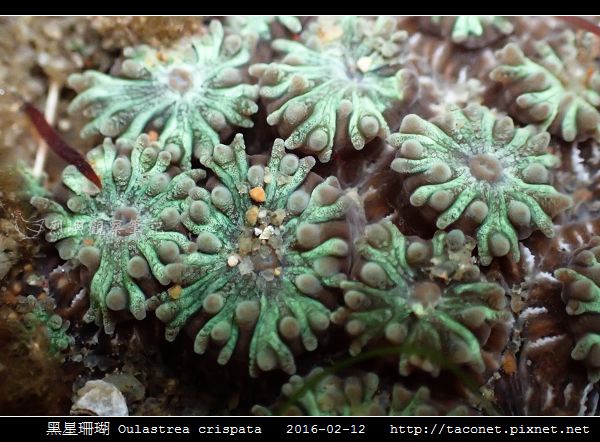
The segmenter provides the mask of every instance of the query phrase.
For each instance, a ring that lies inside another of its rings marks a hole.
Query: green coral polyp
[[[271,26],[276,22],[288,31],[297,35],[302,29],[302,24],[298,18],[294,16],[261,16],[254,15],[252,16],[232,16],[226,17],[225,25],[229,28],[239,30],[240,35],[248,36],[262,40],[270,40],[272,37]]]
[[[358,265],[359,280],[341,282],[346,306],[337,310],[331,319],[336,323],[344,326],[353,340],[349,352],[355,356],[367,345],[377,348],[377,343],[383,340],[403,348],[399,353],[399,373],[408,376],[416,367],[437,377],[441,370],[453,365],[464,365],[482,374],[494,358],[485,356],[499,353],[498,343],[506,341],[511,316],[507,310],[504,290],[497,284],[480,281],[479,269],[473,264],[470,255],[473,245],[458,229],[449,233],[438,231],[431,243],[420,240],[410,240],[402,235],[389,219],[369,226],[364,237],[358,241],[357,248],[362,258]]]
[[[305,378],[295,375],[282,388],[282,397],[270,408],[258,405],[251,408],[254,415],[271,415],[275,412],[286,415],[327,416],[375,416],[382,415],[395,416],[464,415],[470,414],[471,410],[465,405],[446,404],[432,399],[430,389],[424,386],[412,392],[399,383],[394,384],[392,388],[382,388],[379,377],[374,373],[364,373],[360,372],[355,375],[343,377],[325,373],[323,369],[319,367],[314,369]]]
[[[330,160],[335,145],[345,145],[348,140],[355,149],[362,149],[365,144],[376,137],[386,138],[390,131],[384,113],[411,101],[417,90],[416,77],[407,69],[399,69],[403,42],[407,37],[406,32],[397,30],[395,21],[391,17],[376,19],[347,17],[333,21],[326,29],[327,35],[322,36],[319,30],[312,34],[306,30],[306,44],[288,40],[274,40],[273,48],[287,55],[278,63],[252,65],[250,73],[260,79],[260,95],[271,102],[267,122],[272,125],[277,125],[288,149],[302,149],[308,153],[316,154],[321,161],[326,162]]]
[[[271,408],[286,415],[333,416],[385,415],[389,398],[379,392],[379,378],[373,373],[366,373],[361,376],[352,376],[342,379],[334,375],[326,375],[322,368],[316,368],[303,378],[296,375],[292,376],[288,382],[282,386],[282,397],[293,402],[285,409],[280,408],[286,401],[280,400],[278,404]],[[252,408],[252,412],[256,415],[272,415],[272,409],[257,405]],[[302,395],[303,389],[307,389]]]
[[[249,61],[250,53],[238,35],[225,35],[221,25],[218,21],[212,21],[206,35],[182,42],[179,46],[169,51],[163,51],[144,46],[126,49],[124,54],[126,58],[122,65],[122,73],[127,78],[118,78],[95,71],[72,75],[69,80],[70,85],[80,93],[69,106],[70,113],[82,112],[93,120],[82,129],[81,136],[85,137],[99,133],[106,136],[134,139],[151,123],[160,130],[159,142],[172,153],[174,161],[179,161],[186,170],[190,168],[192,152],[199,156],[203,150],[210,149],[220,141],[219,133],[227,133],[231,126],[253,127],[251,117],[258,109],[255,102],[258,96],[258,86],[243,84],[244,76],[241,67]]]
[[[509,117],[498,118],[489,109],[476,105],[471,105],[463,109],[453,106],[430,122],[412,114],[403,119],[399,132],[388,139],[391,145],[398,149],[397,157],[392,163],[391,168],[404,175],[419,175],[405,182],[411,192],[410,201],[413,206],[427,205],[440,214],[435,225],[441,230],[460,220],[477,226],[478,253],[482,264],[489,265],[493,257],[509,255],[516,262],[520,257],[518,241],[538,229],[548,237],[554,236],[552,218],[571,204],[570,198],[558,192],[549,184],[551,177],[549,170],[560,165],[559,157],[548,152],[549,135],[543,132],[536,134],[531,127],[517,128]]]
[[[449,36],[454,43],[460,44],[468,48],[477,48],[482,47],[498,39],[503,36],[510,34],[513,30],[513,26],[511,22],[505,18],[500,16],[434,16],[421,19],[426,28],[433,28],[444,36]]]
[[[101,191],[73,166],[67,166],[63,172],[63,183],[70,192],[65,207],[57,202],[41,197],[32,198],[31,203],[45,215],[46,239],[56,244],[61,258],[82,263],[93,275],[89,290],[90,308],[83,319],[104,326],[105,333],[114,333],[118,311],[129,310],[136,319],[142,319],[146,316],[145,296],[138,283],[154,276],[163,286],[177,281],[182,253],[190,252],[192,244],[180,230],[180,205],[196,182],[206,175],[203,170],[190,170],[172,178],[167,170],[171,164],[171,154],[150,141],[146,135],[141,135],[134,144],[123,140],[116,145],[109,139],[88,153],[87,158],[104,185]]]
[[[566,305],[566,312],[571,318],[571,329],[575,335],[576,343],[571,354],[572,358],[580,361],[586,366],[590,382],[600,382],[600,237],[594,237],[587,245],[576,252],[569,267],[558,269],[554,274],[563,284],[562,298]]]
[[[24,313],[23,321],[26,328],[32,332],[41,327],[48,340],[48,352],[54,356],[58,356],[63,352],[68,349],[74,340],[67,332],[70,325],[69,321],[65,321],[58,315],[54,313],[55,303],[52,298],[38,299],[32,295],[26,297],[22,297],[17,305],[17,311]]]
[[[318,337],[329,325],[329,309],[334,301],[329,288],[338,286],[343,277],[344,264],[349,253],[344,218],[350,202],[343,194],[336,179],[332,177],[315,186],[316,175],[309,173],[316,161],[311,157],[300,158],[285,152],[282,139],[276,141],[267,165],[256,159],[247,159],[243,139],[239,134],[230,146],[219,145],[202,162],[216,175],[205,188],[195,188],[186,200],[181,222],[197,237],[198,251],[185,257],[184,286],[162,294],[156,309],[156,316],[166,323],[166,338],[171,341],[190,318],[202,312],[207,319],[196,335],[194,348],[197,353],[204,353],[211,341],[221,348],[218,358],[219,364],[227,364],[243,333],[249,333],[249,368],[251,376],[278,367],[289,373],[296,371],[291,345],[298,340],[309,352],[317,347]]]
[[[591,138],[600,139],[600,74],[596,62],[597,54],[590,54],[587,60],[581,55],[590,51],[576,45],[574,35],[568,32],[564,37],[568,40],[563,42],[556,48],[545,42],[538,42],[535,46],[539,55],[537,62],[527,57],[519,47],[513,43],[509,44],[496,54],[501,64],[490,73],[491,78],[505,85],[510,96],[516,105],[515,114],[519,119],[529,123],[534,123],[569,142]]]

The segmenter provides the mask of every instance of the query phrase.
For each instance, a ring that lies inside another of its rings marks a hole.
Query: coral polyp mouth
[[[283,220],[284,211],[277,211],[273,212],[265,209],[259,209],[254,206],[249,210],[254,213],[253,207],[257,214],[256,226],[244,229],[238,240],[238,255],[232,255],[230,263],[236,263],[239,256],[239,268],[242,275],[253,272],[267,281],[272,281],[277,277],[281,276],[283,267],[283,258],[285,250],[282,248],[284,240],[282,231],[280,225]]]
[[[183,95],[194,87],[194,79],[192,74],[189,70],[181,68],[174,68],[169,72],[168,77],[168,84],[171,89]]]
[[[479,180],[493,183],[498,181],[502,178],[503,172],[503,167],[499,160],[493,154],[484,153],[475,156],[469,159],[468,164],[472,176]]]
[[[441,298],[442,294],[442,291],[438,285],[432,282],[426,281],[421,281],[414,284],[411,291],[410,298],[413,303],[413,309],[418,315],[421,309],[434,308]],[[415,304],[419,306],[419,309],[415,308]]]
[[[261,245],[257,251],[252,254],[250,258],[254,267],[255,271],[259,271],[262,276],[263,274],[266,280],[268,274],[275,276],[279,276],[281,269],[281,265],[279,259],[275,250],[269,246]]]
[[[114,225],[114,231],[116,235],[123,237],[131,236],[138,233],[140,225],[140,212],[136,207],[124,206],[116,209],[114,213],[112,228]]]

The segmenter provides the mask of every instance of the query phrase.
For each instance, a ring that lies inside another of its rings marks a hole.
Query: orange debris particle
[[[181,295],[182,291],[182,287],[180,285],[176,285],[168,289],[168,293],[170,298],[174,300],[178,300]]]
[[[596,70],[592,67],[589,67],[586,72],[586,74],[584,84],[586,87],[589,83],[589,82],[595,71]]]
[[[502,366],[503,370],[506,374],[511,375],[515,374],[517,370],[517,364],[516,359],[513,353],[508,352],[503,355],[502,362]]]
[[[250,190],[249,194],[252,200],[256,202],[261,203],[265,201],[266,197],[265,190],[261,187],[255,187]]]

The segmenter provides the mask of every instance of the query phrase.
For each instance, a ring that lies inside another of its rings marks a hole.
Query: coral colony
[[[125,415],[130,414],[380,415],[597,414],[600,375],[600,91],[598,19],[564,20],[548,17],[318,17],[254,16],[250,17],[157,17],[0,18],[0,33],[15,34],[14,45],[0,50],[0,85],[0,297],[0,366],[14,367],[0,375],[0,413]],[[34,367],[41,376],[32,383],[21,367]],[[28,132],[27,117],[40,135]],[[30,409],[14,406],[30,400]]]

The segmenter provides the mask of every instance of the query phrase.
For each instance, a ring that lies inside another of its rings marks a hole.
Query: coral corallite
[[[515,103],[514,115],[524,122],[539,124],[543,130],[548,130],[569,142],[593,137],[600,140],[600,75],[597,64],[598,50],[594,50],[591,42],[578,45],[575,40],[575,36],[570,32],[565,32],[560,42],[556,43],[554,47],[546,42],[538,42],[535,47],[539,56],[535,61],[527,57],[519,47],[512,42],[496,54],[501,64],[490,73],[491,78],[502,83],[506,88],[510,97]]]
[[[258,404],[251,409],[255,415],[272,415],[274,411],[284,415],[329,416],[373,416],[384,415],[395,416],[462,415],[472,414],[472,410],[455,400],[448,403],[432,399],[429,388],[424,386],[413,392],[404,387],[401,383],[394,384],[392,388],[382,388],[378,374],[360,372],[351,376],[341,377],[331,374],[326,374],[322,368],[317,367],[304,377],[294,375],[282,388],[282,394],[274,406],[267,408]]]
[[[305,44],[289,40],[274,40],[273,47],[278,51],[286,54],[282,61],[269,64],[258,64],[251,67],[250,73],[260,79],[260,95],[269,101],[267,123],[277,125],[282,136],[286,137],[285,147],[289,149],[301,148],[308,153],[317,154],[321,161],[326,162],[330,160],[335,146],[345,146],[350,142],[355,149],[362,149],[365,144],[376,137],[386,138],[390,130],[384,114],[410,102],[416,94],[417,87],[416,76],[408,69],[401,69],[403,44],[407,36],[406,32],[398,30],[395,20],[389,16],[377,19],[347,16],[343,18],[326,20],[323,26],[314,26],[303,33]]]
[[[254,15],[252,16],[230,16],[226,17],[225,22],[227,28],[236,29],[243,36],[259,40],[265,40],[269,41],[272,37],[271,28],[274,22],[283,27],[289,32],[296,34],[302,30],[302,23],[296,16],[266,16]]]
[[[66,332],[70,325],[69,321],[65,321],[58,315],[54,313],[55,303],[52,298],[37,299],[34,295],[20,298],[16,308],[17,311],[24,314],[23,319],[23,323],[30,332],[35,332],[41,329],[47,338],[48,348],[48,354],[52,356],[60,357],[61,352],[65,351],[72,344],[73,338]]]
[[[569,267],[558,269],[555,273],[556,277],[564,284],[562,298],[566,305],[566,312],[571,318],[571,329],[576,339],[576,343],[571,355],[573,359],[581,361],[587,368],[590,382],[600,382],[600,327],[599,323],[600,315],[600,237],[593,237],[590,243],[576,252]]]
[[[447,364],[462,365],[479,373],[497,368],[498,357],[508,338],[511,316],[507,310],[504,290],[498,284],[481,281],[479,269],[471,263],[469,250],[474,247],[460,231],[438,232],[430,244],[421,240],[408,241],[388,219],[379,223],[368,226],[364,237],[359,240],[357,247],[362,259],[358,264],[359,281],[344,281],[342,286],[346,306],[337,310],[332,318],[335,323],[343,324],[353,340],[349,350],[352,355],[360,353],[365,346],[376,348],[379,341],[384,340],[393,345],[406,347],[399,353],[399,373],[407,375],[417,368],[437,376]]]
[[[165,285],[177,280],[180,255],[189,251],[192,244],[184,234],[179,232],[180,224],[179,206],[197,180],[206,176],[203,170],[191,170],[172,177],[166,172],[171,163],[171,154],[150,143],[147,135],[141,135],[134,144],[124,140],[114,145],[110,139],[88,153],[88,160],[102,181],[103,187],[101,191],[70,164],[63,172],[63,182],[69,192],[65,208],[57,202],[41,197],[32,198],[31,203],[45,215],[46,240],[56,243],[61,258],[81,262],[93,275],[89,290],[90,307],[84,319],[104,326],[106,333],[113,334],[117,317],[116,312],[127,309],[137,320],[146,317],[145,296],[139,284],[154,276],[161,284]]]
[[[441,16],[423,17],[420,19],[422,27],[435,31],[445,37],[449,36],[453,42],[469,48],[478,48],[483,47],[500,38],[511,33],[514,27],[508,19],[500,16]]]
[[[180,161],[183,168],[189,168],[193,151],[198,157],[205,148],[209,150],[220,141],[218,133],[227,133],[232,126],[253,127],[251,117],[257,110],[257,86],[243,83],[244,77],[241,67],[249,60],[250,55],[241,38],[236,35],[225,36],[221,23],[213,20],[206,35],[180,42],[179,46],[169,51],[161,51],[145,46],[125,49],[126,59],[120,67],[125,78],[114,77],[95,71],[89,71],[71,76],[70,85],[80,93],[69,106],[70,113],[82,111],[93,120],[80,132],[83,138],[97,133],[131,139],[137,137],[150,122],[160,130],[160,143],[172,152],[174,161]]]
[[[343,195],[337,180],[331,177],[318,184],[321,179],[310,171],[316,162],[312,157],[300,158],[285,152],[282,139],[275,141],[268,164],[255,157],[247,158],[243,138],[239,134],[230,146],[217,145],[212,155],[204,158],[204,164],[217,176],[208,182],[207,188],[197,188],[190,193],[182,218],[184,224],[197,238],[198,251],[185,258],[184,287],[168,291],[152,301],[160,303],[156,309],[156,316],[166,323],[166,338],[173,341],[180,329],[194,316],[200,314],[205,320],[196,335],[194,351],[203,354],[211,341],[221,348],[218,358],[219,364],[227,364],[239,341],[249,343],[249,371],[252,376],[279,367],[290,374],[296,371],[292,348],[301,346],[310,351],[317,347],[317,337],[328,328],[330,308],[336,303],[330,288],[335,287],[343,280],[349,250],[345,214],[350,206],[349,197]]]
[[[571,204],[571,198],[558,192],[548,183],[552,180],[549,169],[559,166],[559,158],[548,152],[549,135],[543,132],[535,134],[531,127],[516,129],[510,117],[498,118],[487,108],[471,104],[462,110],[453,106],[430,122],[412,114],[403,119],[399,132],[389,137],[389,142],[399,150],[391,166],[396,172],[411,176],[404,182],[410,193],[410,203],[414,206],[428,205],[436,212],[440,212],[435,225],[442,230],[458,221],[464,222],[468,228],[476,228],[479,257],[483,265],[489,265],[494,257],[509,255],[516,262],[520,257],[518,240],[527,237],[533,230],[540,229],[548,238],[554,235],[552,218]]]

